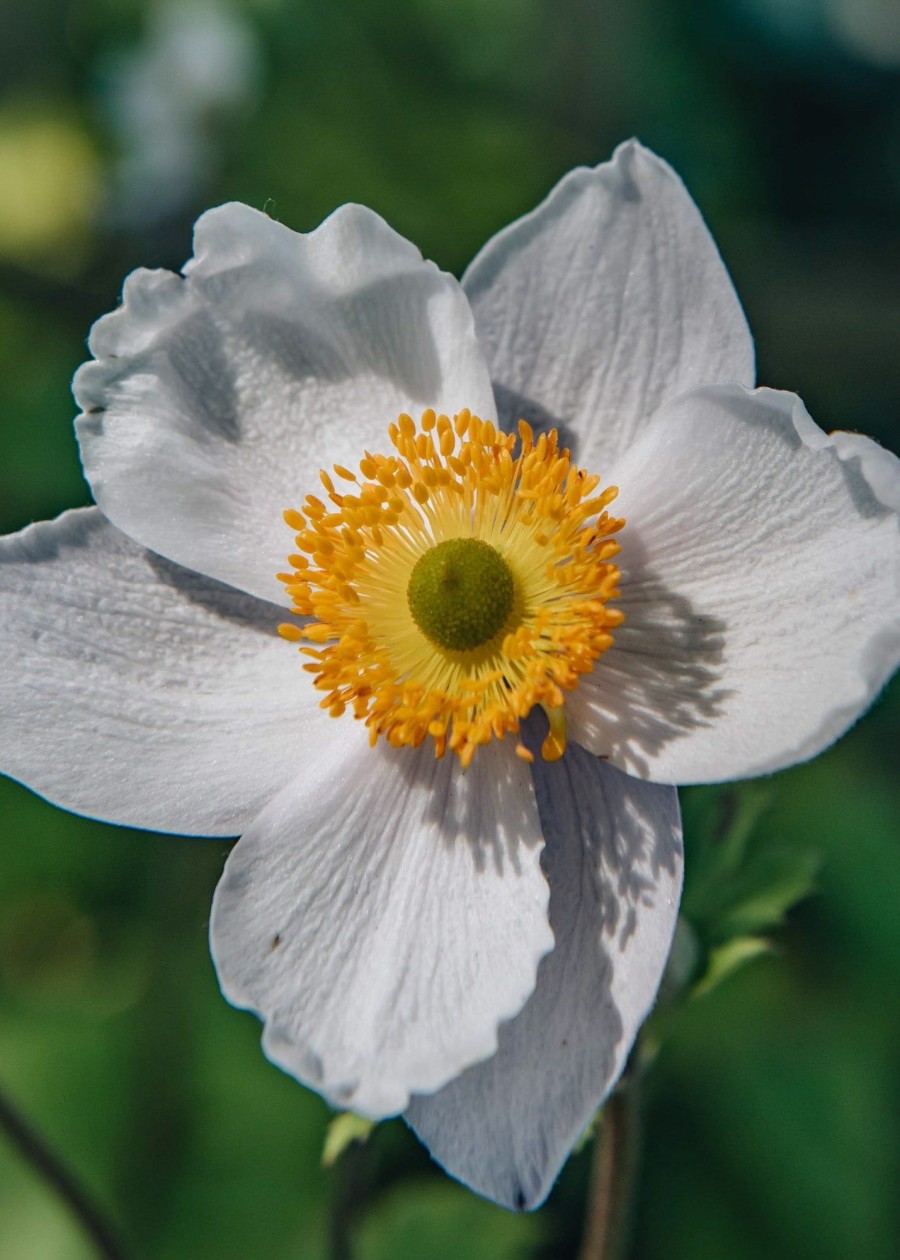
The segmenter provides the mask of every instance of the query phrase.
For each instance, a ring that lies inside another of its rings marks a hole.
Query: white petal
[[[640,434],[643,423],[663,402],[699,385],[725,380],[754,384],[754,351],[744,315],[712,238],[682,182],[666,163],[633,141],[620,146],[608,164],[570,171],[537,209],[497,234],[474,260],[463,279],[491,371],[498,407],[507,423],[523,416],[543,428],[557,426],[582,465],[605,478],[609,464]]]
[[[537,760],[534,767],[538,802],[547,846],[542,860],[551,885],[550,916],[557,946],[541,963],[535,992],[518,1016],[500,1029],[498,1052],[488,1061],[473,1067],[432,1096],[414,1098],[406,1114],[407,1120],[445,1169],[482,1194],[510,1208],[534,1208],[543,1201],[569,1152],[620,1074],[637,1031],[655,998],[676,923],[682,871],[679,810],[675,788],[639,782],[608,766],[572,744],[561,762],[552,765]]]
[[[612,648],[567,703],[571,736],[640,776],[668,782],[715,781],[768,772],[810,757],[836,739],[870,703],[900,660],[900,461],[865,438],[842,434],[830,439],[812,422],[799,399],[788,393],[721,388],[697,392],[665,409],[643,440],[612,470],[621,494],[615,505],[628,522],[621,536],[622,608],[627,617]]]
[[[518,1012],[532,990],[539,960],[553,945],[546,914],[548,887],[540,869],[541,829],[528,771],[505,744],[481,748],[469,770],[462,772],[454,756],[436,762],[431,749],[369,749],[363,730],[357,748],[322,777],[302,775],[264,811],[233,850],[215,898],[210,938],[224,994],[234,1004],[256,1010],[265,1021],[264,1050],[273,1061],[341,1107],[377,1117],[401,1112],[411,1091],[434,1089],[495,1050],[498,1022]]]
[[[467,302],[456,280],[438,270],[372,212],[358,206],[343,206],[312,233],[303,236],[243,205],[230,204],[204,214],[195,228],[195,256],[180,277],[164,271],[136,271],[126,280],[122,308],[95,324],[89,345],[96,359],[77,372],[73,391],[84,412],[77,424],[85,470],[99,505],[116,525],[140,543],[182,564],[268,599],[283,600],[276,577],[294,543],[280,515],[310,492],[321,493],[317,471],[336,462],[355,468],[365,449],[384,450],[388,426],[404,410],[471,408],[492,415],[494,402]]]
[[[178,567],[137,546],[108,523],[96,508],[73,512],[0,540],[0,769],[65,808],[115,823],[199,835],[235,835],[311,756],[329,756],[342,724],[324,715],[295,649],[275,634],[281,610]]]
[[[871,439],[857,433],[838,431],[831,434],[829,439],[840,459],[846,463],[859,460],[859,473],[879,501],[896,513],[900,513],[900,461],[894,453],[881,447]]]

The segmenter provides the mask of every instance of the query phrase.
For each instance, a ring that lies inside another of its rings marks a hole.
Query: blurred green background
[[[124,273],[138,264],[178,267],[190,253],[190,224],[200,208],[237,197],[305,230],[345,199],[369,203],[445,268],[458,272],[490,233],[537,202],[572,164],[604,160],[618,141],[634,133],[677,166],[721,245],[756,336],[761,382],[799,391],[822,427],[859,429],[900,451],[900,8],[895,0],[265,0],[228,4],[207,0],[6,0],[0,6],[0,526],[4,532],[89,500],[72,440],[69,383],[92,320],[115,305]],[[262,1059],[255,1020],[224,1005],[205,948],[209,901],[228,846],[118,830],[62,814],[9,781],[0,781],[0,1081],[118,1220],[135,1258],[279,1257],[283,1260],[559,1257],[576,1255],[591,1153],[574,1156],[545,1208],[531,1217],[509,1216],[449,1182],[397,1121],[325,1172],[319,1165],[328,1109]],[[756,958],[708,994],[655,1019],[656,1058],[646,1083],[644,1151],[632,1255],[643,1260],[774,1260],[797,1257],[894,1259],[900,1236],[900,842],[900,688],[895,684],[855,731],[814,763],[737,793],[698,789],[684,794],[691,936],[698,968],[722,935],[720,905],[734,873],[721,869],[723,819],[742,818],[741,862],[766,866],[775,915],[815,878],[816,887],[775,934],[777,953]],[[0,1255],[6,1260],[79,1260],[92,1254],[66,1213],[0,1134]]]

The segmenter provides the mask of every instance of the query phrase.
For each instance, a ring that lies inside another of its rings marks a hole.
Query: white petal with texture
[[[554,943],[546,915],[548,888],[538,862],[543,841],[529,772],[506,744],[483,747],[465,773],[452,755],[436,761],[432,749],[369,749],[365,731],[356,728],[358,746],[323,776],[303,774],[262,813],[233,850],[214,901],[210,938],[223,992],[234,1004],[256,1010],[266,1022],[263,1043],[268,1057],[337,1105],[378,1118],[404,1109],[411,1091],[434,1089],[495,1050],[498,1023],[518,1012],[533,988],[539,960]]]
[[[615,633],[615,644],[567,702],[571,736],[634,774],[667,782],[716,781],[765,773],[811,757],[838,737],[867,707],[900,660],[900,535],[896,505],[900,496],[900,461],[865,438],[841,434],[830,440],[812,421],[798,398],[788,393],[723,387],[690,394],[666,409],[643,439],[611,470],[621,491],[615,509],[628,519],[621,540],[623,625]]]
[[[847,464],[857,460],[860,474],[878,500],[895,512],[900,513],[900,461],[894,453],[880,446],[869,437],[853,432],[837,431],[830,435],[829,440],[841,460]]]
[[[64,808],[120,824],[199,835],[234,835],[313,757],[326,757],[345,733],[318,708],[318,699],[294,649],[276,634],[280,609],[183,569],[135,545],[93,509],[72,512],[0,540],[0,768]]]
[[[754,384],[753,345],[743,312],[712,238],[682,182],[666,163],[633,141],[620,146],[609,163],[568,173],[540,206],[496,235],[477,256],[463,278],[491,371],[500,414],[507,423],[523,417],[543,428],[557,426],[581,465],[607,479],[610,462],[633,442],[654,410],[689,388],[724,380]]]
[[[96,360],[77,372],[73,389],[84,414],[76,422],[85,470],[99,505],[113,522],[135,540],[172,560],[267,599],[284,599],[275,577],[294,545],[281,513],[321,489],[316,470],[338,462],[355,469],[366,448],[384,450],[388,426],[402,410],[442,409],[493,412],[492,392],[466,300],[456,280],[436,268],[374,213],[358,206],[343,206],[312,233],[303,236],[247,206],[229,203],[202,216],[195,229],[195,256],[180,276],[164,271],[136,271],[126,280],[122,307],[95,324],[89,346]]]
[[[534,1208],[543,1201],[568,1154],[620,1074],[637,1031],[655,998],[676,923],[682,868],[679,809],[675,788],[636,781],[571,744],[564,758],[555,765],[536,760],[533,770],[546,847],[543,862],[551,887],[549,915],[557,946],[541,963],[535,991],[519,1015],[501,1028],[498,1051],[492,1058],[473,1067],[432,1096],[415,1097],[405,1116],[444,1168],[478,1192],[510,1208]]]

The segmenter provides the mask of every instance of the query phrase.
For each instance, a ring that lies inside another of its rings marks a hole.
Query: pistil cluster
[[[609,647],[622,614],[607,603],[618,595],[619,570],[612,561],[619,549],[615,536],[625,523],[605,511],[618,492],[614,486],[598,491],[599,478],[576,467],[554,431],[535,437],[528,423],[519,422],[519,441],[464,409],[451,419],[427,409],[417,425],[406,413],[388,428],[393,454],[364,454],[357,474],[339,465],[320,475],[327,501],[309,494],[301,507],[283,513],[294,533],[297,551],[289,557],[290,571],[280,574],[301,623],[279,627],[285,638],[298,642],[326,710],[337,718],[348,710],[367,725],[372,745],[382,736],[393,746],[418,746],[430,735],[438,758],[449,749],[467,766],[480,745],[519,732],[521,720],[538,704],[548,713],[551,728],[541,753],[550,760],[562,755],[565,745],[564,698]],[[426,621],[412,575],[422,558],[452,539],[477,539],[493,550],[512,581],[496,583],[504,601],[496,616],[489,607],[483,615],[490,637],[464,650],[444,646],[422,631]],[[529,761],[532,754],[518,741],[516,752]]]

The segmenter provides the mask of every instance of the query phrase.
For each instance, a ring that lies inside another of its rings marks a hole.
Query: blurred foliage
[[[571,164],[603,160],[619,140],[634,133],[676,164],[714,230],[756,333],[762,381],[798,390],[821,425],[865,430],[900,450],[900,37],[897,7],[871,0],[271,0],[197,5],[232,33],[183,64],[164,121],[177,142],[164,164],[145,92],[170,70],[162,9],[148,0],[4,0],[0,71],[0,528],[6,531],[88,500],[72,438],[68,383],[92,320],[115,304],[123,275],[136,264],[178,267],[190,252],[190,222],[205,205],[237,197],[305,230],[345,199],[371,204],[443,266],[459,272],[488,234],[533,205]],[[254,1018],[227,1008],[216,987],[205,941],[210,900],[227,846],[133,833],[74,818],[2,780],[3,858],[0,864],[0,1081],[82,1175],[141,1257],[356,1257],[565,1258],[577,1249],[590,1150],[575,1155],[540,1214],[517,1218],[480,1201],[439,1173],[399,1121],[379,1127],[364,1146],[352,1143],[330,1171],[320,1165],[329,1109],[264,1061]],[[818,761],[755,785],[684,793],[688,877],[684,924],[672,966],[697,999],[662,1006],[653,1026],[664,1031],[646,1088],[646,1147],[633,1255],[641,1260],[787,1260],[798,1255],[886,1260],[896,1255],[900,1022],[896,993],[900,948],[897,749],[900,744],[900,690],[895,684],[862,724]],[[16,1260],[81,1260],[91,1254],[61,1207],[0,1139],[0,1255]]]
[[[535,1246],[544,1233],[540,1216],[501,1217],[493,1206],[481,1200],[470,1201],[453,1185],[430,1180],[410,1181],[396,1187],[369,1213],[359,1233],[357,1254],[360,1260],[395,1260],[399,1256],[427,1256],[431,1260],[455,1260],[469,1248],[472,1255],[489,1257],[493,1260],[517,1260],[519,1256],[534,1254]]]
[[[91,145],[82,127],[46,106],[38,110],[6,107],[0,118],[0,178],[5,193],[0,201],[0,256],[25,259],[38,268],[45,260],[62,269],[75,271],[88,238],[98,190],[99,166]]]

